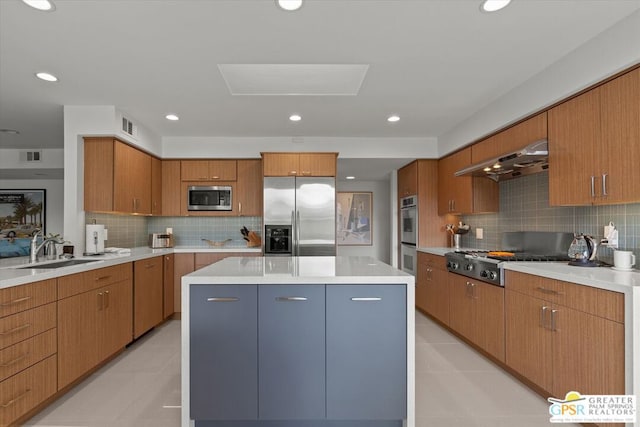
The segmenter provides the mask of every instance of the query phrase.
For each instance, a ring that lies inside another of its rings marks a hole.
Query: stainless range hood
[[[489,178],[497,182],[535,173],[538,173],[548,169],[548,143],[546,139],[542,139],[532,143],[523,148],[512,153],[476,164],[455,172],[455,176],[472,176]]]

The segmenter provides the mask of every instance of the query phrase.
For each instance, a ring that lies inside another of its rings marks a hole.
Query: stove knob
[[[497,272],[493,271],[492,271],[490,272],[489,273],[489,279],[494,280],[495,280],[499,277],[498,276]]]
[[[450,262],[450,268],[453,270],[457,270],[459,266],[460,265],[456,262],[452,262],[454,261]]]
[[[481,277],[483,278],[487,278],[489,275],[489,271],[487,270],[483,270],[480,274]]]
[[[474,267],[473,264],[468,264],[466,265],[465,266],[465,270],[468,271],[472,271]]]

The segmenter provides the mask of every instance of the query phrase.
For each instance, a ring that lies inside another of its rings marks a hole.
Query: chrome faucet
[[[33,236],[30,246],[30,263],[36,263],[38,260],[38,254],[43,247],[48,243],[53,244],[60,244],[65,242],[57,237],[53,237],[45,238],[43,235],[43,242],[38,246],[37,237],[43,232],[39,229]],[[55,248],[54,253],[55,255]]]

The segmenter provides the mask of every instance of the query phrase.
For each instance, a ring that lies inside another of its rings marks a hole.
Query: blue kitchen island
[[[414,426],[415,399],[414,392],[414,277],[370,257],[235,257],[226,259],[183,277],[182,282],[182,427],[387,427]]]

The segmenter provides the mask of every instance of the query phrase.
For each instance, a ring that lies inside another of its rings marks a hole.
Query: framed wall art
[[[372,245],[373,233],[372,217],[373,209],[373,197],[372,192],[337,192],[337,244],[343,246]]]
[[[45,234],[46,208],[45,189],[0,189],[0,258],[29,255],[30,241],[35,233],[40,230]]]

